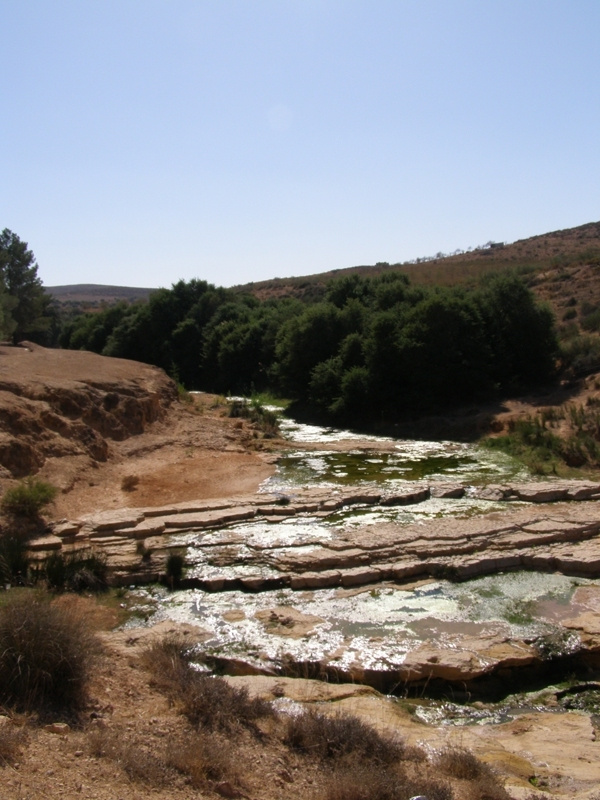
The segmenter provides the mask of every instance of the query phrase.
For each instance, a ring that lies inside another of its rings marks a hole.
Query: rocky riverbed
[[[478,697],[506,694],[506,681],[530,682],[540,677],[595,667],[600,655],[600,586],[596,583],[600,562],[600,484],[585,481],[539,482],[474,487],[440,481],[383,491],[363,486],[296,490],[293,497],[261,493],[243,498],[104,512],[54,524],[52,533],[31,542],[31,556],[43,560],[49,553],[97,550],[105,554],[113,582],[123,585],[154,583],[163,578],[169,553],[177,552],[187,565],[180,592],[167,599],[156,594],[150,604],[159,607],[159,614],[204,626],[212,660],[226,671],[318,675],[324,678],[366,683],[386,692],[396,689],[442,694],[449,688]],[[472,599],[487,592],[490,598],[508,597],[510,602],[499,617],[497,605],[488,616]],[[422,509],[422,517],[407,521],[407,512]]]
[[[79,403],[64,405],[65,392],[37,389],[37,384],[59,382],[61,357],[41,350],[16,353],[6,348],[2,365],[8,373],[17,361],[24,390],[13,373],[4,376],[3,400],[14,441],[22,424],[43,478],[55,481],[61,490],[51,526],[30,545],[32,558],[42,560],[51,553],[98,552],[106,555],[112,582],[123,587],[123,601],[137,617],[124,629],[106,635],[111,669],[99,676],[98,697],[108,710],[122,692],[128,699],[113,712],[123,719],[146,714],[150,730],[156,703],[147,702],[136,672],[135,651],[148,637],[178,630],[195,642],[199,665],[225,673],[231,681],[276,702],[347,710],[435,750],[450,744],[468,747],[502,773],[512,798],[555,796],[593,798],[600,781],[596,744],[599,686],[600,589],[598,581],[599,482],[531,480],[518,465],[460,443],[377,440],[337,431],[311,431],[297,426],[295,442],[269,443],[244,420],[229,420],[222,399],[203,397],[186,411],[174,401],[173,387],[164,377],[151,375],[159,415],[143,417],[139,433],[124,429],[114,439],[104,416],[91,413],[98,402],[108,414],[127,405],[118,392],[125,367],[144,403],[146,368],[120,362],[98,383],[99,357],[82,353],[69,376]],[[172,593],[163,583],[170,554],[182,555],[186,564],[181,590]],[[102,460],[84,448],[83,424],[103,438]],[[10,485],[21,468],[10,460],[12,440],[7,440],[4,485]],[[54,420],[56,432],[38,436],[43,419]],[[122,487],[129,476],[138,479],[132,492]],[[59,427],[66,444],[54,439]]]

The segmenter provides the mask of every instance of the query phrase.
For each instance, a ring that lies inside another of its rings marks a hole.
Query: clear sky
[[[600,0],[0,0],[2,35],[0,123],[0,229],[8,227],[25,240],[36,255],[43,284],[95,283],[155,287],[195,277],[223,286],[384,261],[397,262],[494,241],[508,241],[600,220]]]

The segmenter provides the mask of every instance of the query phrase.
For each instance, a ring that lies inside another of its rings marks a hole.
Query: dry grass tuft
[[[189,777],[191,785],[200,789],[205,788],[213,783],[226,781],[232,784],[239,784],[239,775],[238,766],[232,756],[232,748],[229,740],[218,734],[199,731],[183,749],[174,748],[167,754],[167,763],[179,772]]]
[[[99,641],[89,629],[85,617],[65,606],[54,605],[47,601],[27,596],[9,600],[0,610],[0,704],[18,711],[36,712],[42,716],[56,714],[71,716],[83,708],[87,699],[87,689],[92,670],[100,651]]]
[[[341,714],[330,716],[310,710],[304,713],[290,718],[287,727],[285,742],[290,748],[321,759],[338,759],[349,755],[379,764],[389,764],[401,759],[405,750],[404,744],[399,738],[381,734],[371,726],[354,716]]]
[[[123,477],[121,481],[121,490],[126,492],[130,492],[134,491],[137,487],[140,480],[139,476],[130,474]]]
[[[232,686],[224,679],[198,672],[191,663],[192,655],[188,645],[173,637],[166,638],[150,646],[143,656],[144,664],[151,670],[156,685],[181,706],[183,712],[193,726],[211,730],[230,731],[240,726],[255,729],[257,719],[274,716],[274,710],[269,702],[259,698],[251,698],[246,688],[237,688]]]
[[[418,779],[410,778],[401,766],[378,765],[373,762],[345,759],[338,763],[325,781],[321,800],[404,800],[414,796],[423,795],[429,800],[454,800],[454,794],[449,786],[424,776]]]
[[[490,768],[482,762],[471,752],[465,748],[455,747],[447,747],[440,751],[433,760],[434,765],[442,772],[447,775],[460,779],[472,781],[490,773]]]
[[[469,781],[472,785],[467,796],[476,798],[476,800],[510,800],[510,797],[491,768],[467,749],[458,747],[446,747],[433,758],[433,766],[443,774],[460,780]]]
[[[12,723],[10,719],[6,717],[0,717],[0,768],[14,764],[19,758],[21,754],[22,748],[27,742],[27,734],[25,729]]]
[[[88,742],[90,754],[97,758],[107,758],[118,764],[131,780],[154,787],[162,787],[168,784],[172,774],[167,763],[149,748],[135,741],[127,741],[122,736],[122,732],[112,728],[92,729],[88,734]]]
[[[376,800],[395,800],[406,795],[404,777],[387,770],[383,770],[359,764],[345,764],[343,769],[338,768],[326,779],[323,794],[323,800]]]

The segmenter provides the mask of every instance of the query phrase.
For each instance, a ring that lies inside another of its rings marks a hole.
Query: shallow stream
[[[577,637],[567,635],[559,623],[574,613],[572,601],[576,587],[598,582],[553,575],[517,572],[488,576],[457,584],[442,580],[422,581],[410,586],[383,584],[353,590],[336,588],[306,591],[283,589],[252,594],[240,591],[205,592],[197,589],[169,594],[161,590],[140,590],[140,602],[150,601],[156,609],[153,620],[168,619],[197,624],[206,632],[205,653],[249,661],[263,667],[273,664],[325,661],[345,671],[358,665],[365,670],[392,671],[402,665],[409,654],[423,643],[440,650],[460,650],[468,639],[558,639],[563,653],[577,646]],[[473,445],[451,442],[402,441],[285,422],[284,432],[298,447],[281,458],[276,474],[264,484],[263,490],[290,498],[304,486],[332,487],[365,484],[388,489],[419,481],[470,484],[533,480],[526,470],[508,456]],[[312,547],[331,536],[335,526],[376,525],[384,521],[411,522],[451,514],[458,517],[484,513],[499,508],[501,504],[468,495],[462,500],[433,498],[408,507],[352,507],[325,517],[301,516],[277,522],[247,522],[227,528],[227,537],[254,546]],[[178,543],[187,548],[186,559],[193,575],[209,574],[218,569],[207,563],[204,548],[212,534],[203,533],[201,540],[193,534],[180,535]],[[440,706],[433,706],[418,713],[435,717]],[[245,568],[242,558],[228,570],[241,573]],[[455,713],[458,724],[465,716]]]

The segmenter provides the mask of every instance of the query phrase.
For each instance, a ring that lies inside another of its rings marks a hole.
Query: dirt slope
[[[87,512],[115,507],[160,505],[198,498],[211,498],[251,492],[272,472],[269,456],[261,451],[265,444],[245,421],[228,419],[225,406],[212,396],[205,396],[192,403],[179,402],[175,385],[161,370],[145,364],[78,351],[49,350],[33,344],[25,347],[0,347],[0,490],[31,473],[56,485],[61,491],[50,513],[54,518],[71,517]],[[130,491],[122,490],[123,479],[129,477]]]

